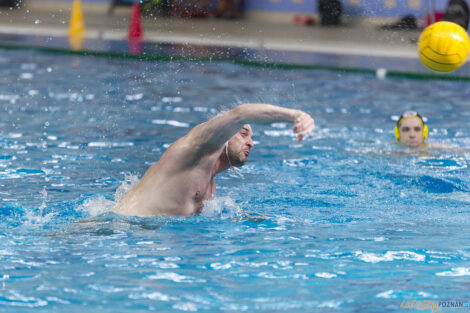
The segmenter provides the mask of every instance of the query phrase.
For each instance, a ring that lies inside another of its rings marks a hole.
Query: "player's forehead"
[[[400,127],[408,127],[421,126],[422,122],[421,121],[418,117],[407,117],[402,120],[400,124]]]

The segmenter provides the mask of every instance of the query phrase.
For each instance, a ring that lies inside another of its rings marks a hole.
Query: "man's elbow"
[[[250,123],[254,121],[251,121],[257,117],[257,116],[267,112],[268,111],[264,104],[250,103],[246,103],[239,105],[230,111],[233,113],[233,118],[240,124]]]
[[[241,104],[229,111],[229,115],[230,114],[232,119],[238,124],[240,124],[244,123],[247,117],[248,108],[247,110],[247,108],[248,104]]]

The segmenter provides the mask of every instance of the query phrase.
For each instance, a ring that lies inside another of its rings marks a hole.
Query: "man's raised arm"
[[[243,124],[252,123],[258,123],[263,124],[277,122],[289,122],[293,123],[293,130],[298,136],[299,142],[306,135],[312,132],[314,128],[314,121],[310,115],[302,111],[273,105],[256,103],[257,104],[242,104],[225,113],[219,115],[206,122],[199,125],[192,129],[188,135],[188,139],[197,147],[206,153],[211,153],[217,150],[241,128]]]

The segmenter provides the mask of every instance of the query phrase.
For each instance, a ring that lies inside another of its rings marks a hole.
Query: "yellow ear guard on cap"
[[[422,116],[418,113],[414,111],[407,111],[401,115],[397,122],[397,124],[394,128],[394,132],[395,136],[398,141],[400,140],[399,127],[400,124],[403,119],[413,117],[417,117],[421,120],[423,127],[423,142],[428,136],[429,131],[427,125],[425,124],[424,123]]]
[[[395,136],[398,141],[400,140],[400,136],[398,126],[395,126],[394,128],[394,132]]]

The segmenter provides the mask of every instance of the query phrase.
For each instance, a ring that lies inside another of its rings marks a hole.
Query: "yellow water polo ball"
[[[465,29],[455,23],[444,21],[440,21],[429,26],[424,30],[420,36],[418,44],[418,50],[420,59],[425,67],[434,72],[447,73],[454,71],[460,67],[466,62],[468,53],[470,48],[469,37]]]

